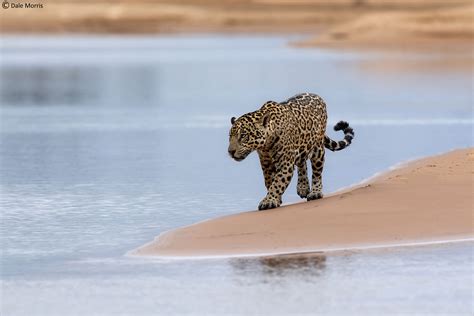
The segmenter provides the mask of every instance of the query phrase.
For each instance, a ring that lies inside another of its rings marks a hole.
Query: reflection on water
[[[472,315],[473,254],[474,246],[473,242],[427,247],[414,247],[372,251],[326,257],[323,269],[319,270],[318,259],[298,269],[298,264],[289,264],[295,268],[284,268],[282,274],[262,272],[268,269],[278,269],[271,262],[271,268],[261,263],[259,258],[248,258],[244,268],[240,264],[236,267],[236,260],[150,260],[135,258],[88,259],[77,262],[62,262],[51,275],[33,278],[22,276],[5,280],[1,285],[4,291],[2,307],[5,315],[79,315],[263,315],[399,315],[402,311],[409,315]]]
[[[0,79],[2,82],[0,93],[0,100],[3,104],[26,105],[70,105],[86,103],[98,98],[100,86],[100,79],[97,75],[95,69],[64,68],[62,69],[54,69],[42,67],[35,68],[2,68],[0,75]]]
[[[286,275],[297,274],[302,274],[316,276],[322,273],[326,266],[326,256],[321,253],[307,253],[303,254],[295,254],[259,257],[250,259],[246,258],[233,259],[230,263],[236,269],[237,273],[246,273],[250,271],[267,277],[275,276],[282,277]]]
[[[111,105],[118,106],[127,102],[131,105],[139,105],[156,104],[156,94],[158,86],[158,69],[143,66],[111,67],[104,67],[92,65],[86,66],[44,66],[40,64],[28,67],[18,66],[6,66],[0,68],[0,101],[2,105],[28,105],[47,106],[70,105]]]

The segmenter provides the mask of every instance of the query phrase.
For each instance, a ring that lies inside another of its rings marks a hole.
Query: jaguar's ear
[[[270,120],[270,114],[268,113],[264,115],[261,120],[261,123],[264,128],[267,128],[269,124]]]
[[[231,124],[233,125],[235,123],[236,119],[237,118],[233,117],[231,119]]]

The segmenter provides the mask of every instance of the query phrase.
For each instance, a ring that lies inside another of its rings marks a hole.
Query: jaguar
[[[348,147],[354,138],[354,132],[347,122],[343,121],[338,122],[333,128],[337,131],[343,131],[345,137],[339,141],[335,141],[326,135],[327,115],[326,104],[320,96],[310,93],[303,93],[294,96],[283,102],[267,101],[258,110],[243,115],[238,118],[232,117],[229,135],[229,142],[228,153],[235,161],[242,161],[253,151],[257,151],[263,173],[267,194],[259,204],[258,209],[262,210],[275,208],[280,206],[282,202],[282,196],[290,183],[296,166],[298,176],[297,193],[301,198],[305,198],[309,201],[322,198],[322,175],[325,158],[325,150],[338,151]],[[307,159],[311,161],[312,176],[311,187],[308,180]]]

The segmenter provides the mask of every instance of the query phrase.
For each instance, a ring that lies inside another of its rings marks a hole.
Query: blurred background
[[[421,36],[468,37],[472,35],[472,2],[468,0],[453,0],[449,1],[433,0],[265,0],[190,0],[168,1],[159,0],[85,1],[61,0],[39,0],[35,3],[42,9],[14,9],[2,10],[2,32],[61,33],[146,33],[150,34],[174,32],[244,31],[287,32],[311,32],[348,22],[355,22],[364,33],[381,32],[389,34],[396,30],[401,33]],[[356,30],[352,28],[346,33],[338,32],[332,36],[340,39],[353,36]],[[375,30],[369,26],[384,26]],[[356,34],[363,37],[371,34]]]

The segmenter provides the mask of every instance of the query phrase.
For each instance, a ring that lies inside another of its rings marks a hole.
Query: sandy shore
[[[62,0],[54,1],[42,0],[43,9],[8,9],[0,10],[0,30],[4,33],[89,33],[146,34],[183,32],[187,33],[206,32],[287,32],[314,32],[318,27],[345,21],[355,16],[352,0],[337,0],[329,2],[325,0],[314,0],[303,2],[232,0],[186,0],[176,1],[160,0],[84,1]],[[444,6],[435,0],[431,0],[438,6]]]
[[[317,201],[299,203],[272,210],[246,212],[214,219],[163,233],[152,242],[131,252],[130,255],[183,257],[190,256],[229,256],[296,253],[303,252],[324,252],[333,250],[354,249],[468,239],[474,238],[473,205],[474,148],[457,151],[412,162],[377,177],[368,182]]]
[[[472,33],[472,14],[463,7],[472,3],[468,0],[453,0],[449,1],[433,0],[269,0],[182,0],[178,1],[160,0],[124,0],[120,1],[106,0],[99,1],[51,0],[36,1],[41,4],[41,8],[14,8],[13,1],[9,9],[0,10],[0,29],[2,33],[133,33],[240,31],[285,32],[306,32],[319,33],[323,30],[330,29],[326,41],[339,40],[356,34],[360,36],[372,36],[374,31],[371,27],[376,27],[378,34],[387,35],[398,25],[401,30],[410,29],[419,29],[419,25],[423,26],[425,31],[445,38],[453,33],[459,34]]]
[[[440,50],[448,52],[465,51],[472,53],[474,34],[474,4],[440,8],[428,9],[419,11],[377,12],[367,13],[349,21],[329,28],[316,37],[296,44],[298,46],[348,47],[363,49],[368,48],[378,48],[394,50],[404,50],[408,48],[416,48],[429,51]]]
[[[64,0],[41,0],[42,8],[32,9],[11,8],[0,10],[0,34],[136,34],[189,33],[252,33],[256,32],[282,34],[295,33],[313,35],[309,39],[292,44],[296,46],[309,46],[378,50],[418,50],[468,53],[471,58],[474,35],[474,7],[471,0],[454,0],[450,1],[434,0],[250,0],[183,0],[179,1],[157,0],[125,0],[121,1],[105,0],[99,2]],[[472,64],[472,58],[463,67],[469,68]]]

